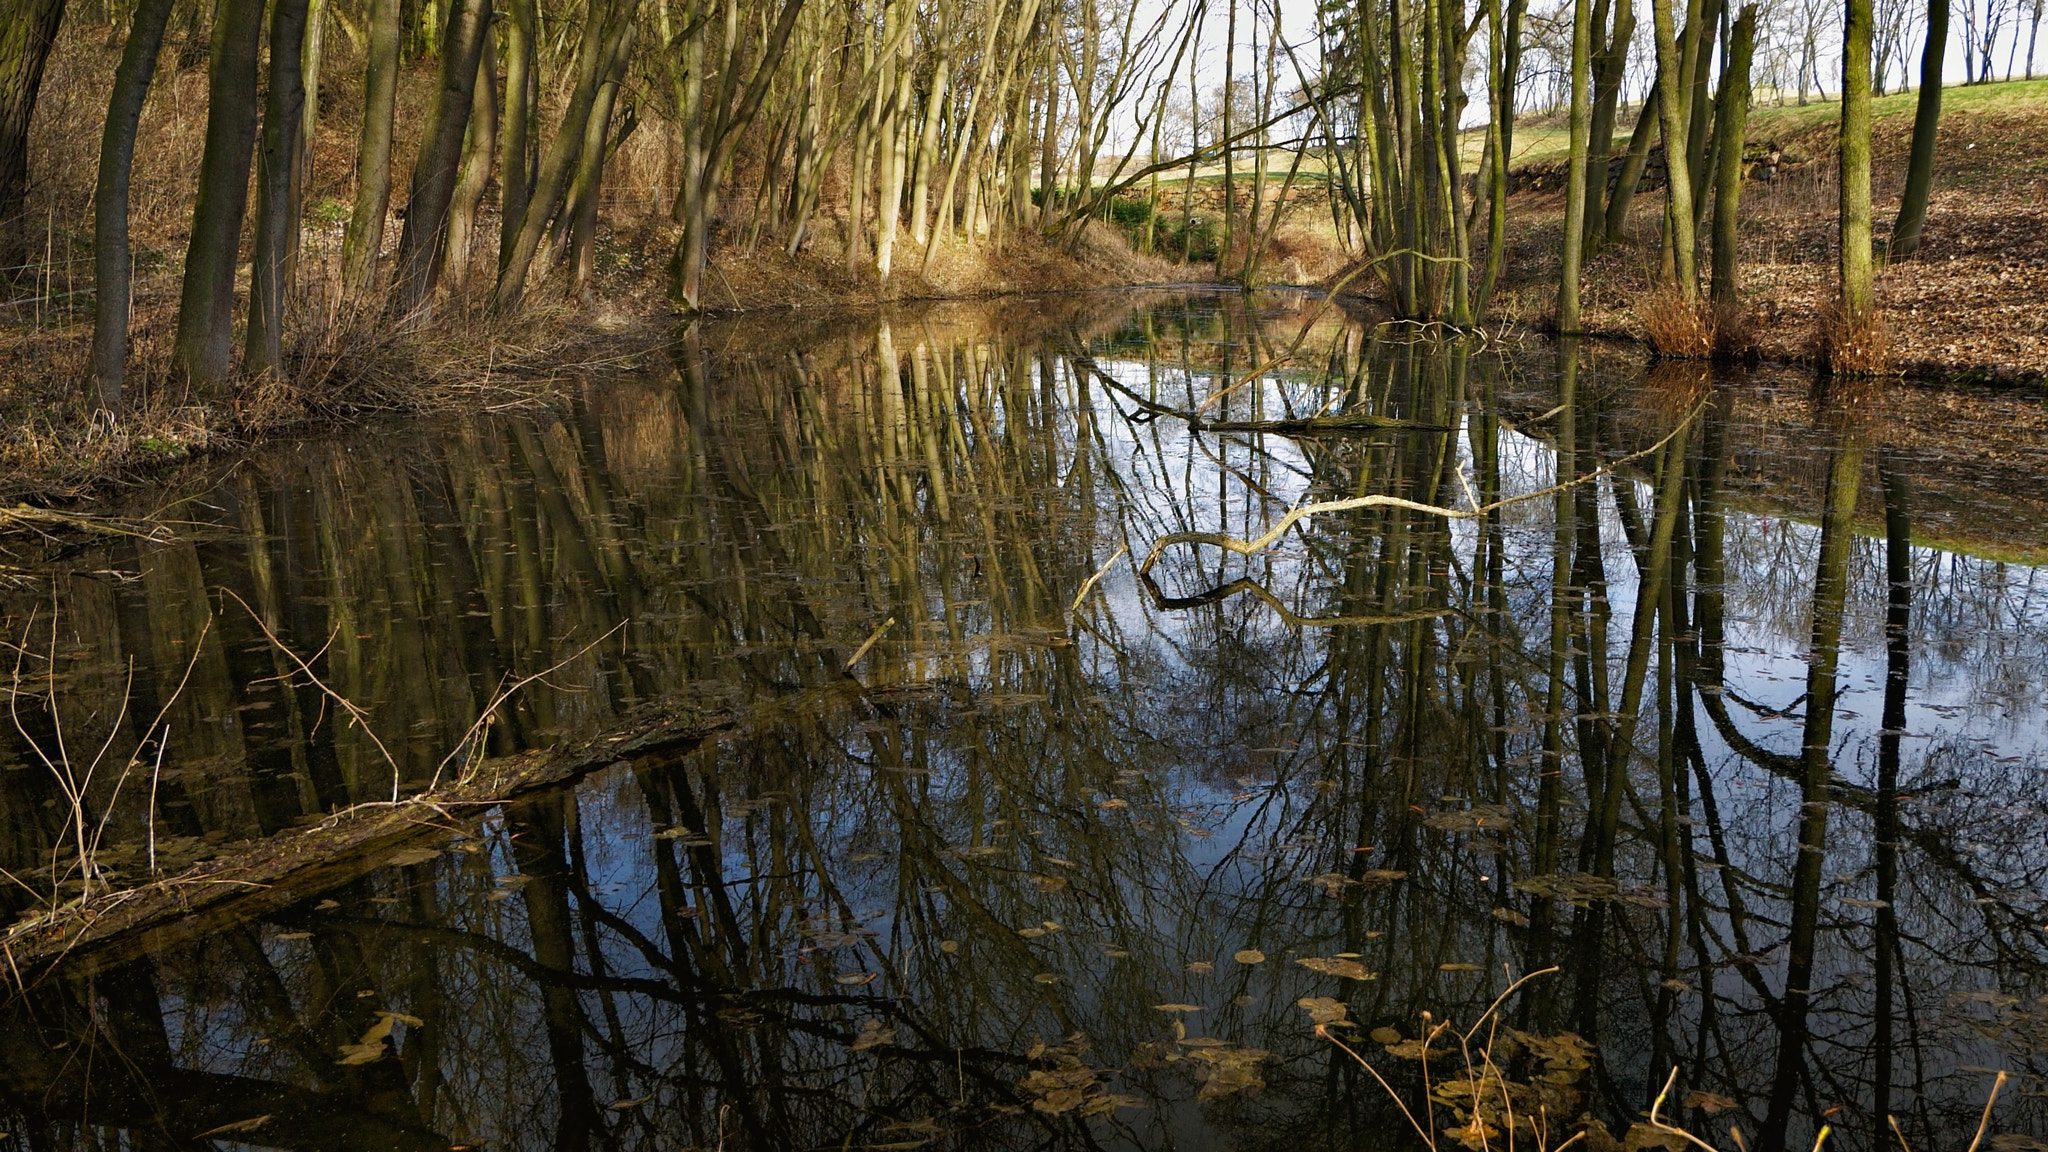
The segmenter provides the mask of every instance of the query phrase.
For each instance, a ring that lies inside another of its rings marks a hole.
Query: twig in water
[[[2002,1088],[2009,1078],[2009,1074],[2001,1069],[1997,1074],[1982,1114],[1978,1128],[1967,1152],[1976,1152],[1985,1136],[1992,1110]]]
[[[844,671],[850,673],[855,665],[879,642],[882,637],[896,622],[895,617],[890,616],[867,637],[845,664]]]
[[[1703,411],[1706,400],[1692,409],[1663,439],[1645,449],[1596,468],[1592,472],[1538,491],[1502,499],[1470,510],[1459,510],[1381,494],[1301,505],[1289,511],[1266,534],[1248,541],[1213,532],[1180,532],[1159,537],[1137,570],[1141,576],[1153,567],[1166,549],[1176,543],[1209,543],[1246,557],[1262,550],[1279,540],[1297,521],[1320,514],[1382,506],[1402,508],[1452,519],[1472,519],[1511,505],[1549,496],[1599,478],[1618,466],[1660,451]]]
[[[397,802],[402,774],[399,765],[369,724],[369,714],[328,686],[314,674],[310,666],[279,639],[259,614],[231,589],[223,587],[222,592],[233,599],[245,609],[268,640],[291,660],[314,686],[335,702],[361,728],[376,747],[392,770],[392,801]]]
[[[1693,1145],[1710,1152],[1720,1152],[1720,1150],[1680,1128],[1665,1123],[1660,1117],[1659,1113],[1674,1085],[1679,1069],[1674,1065],[1663,1087],[1653,1102],[1649,1111],[1648,1122],[1650,1127],[1664,1133],[1676,1135]],[[1826,1138],[1824,1127],[1822,1139]]]
[[[578,651],[539,672],[521,678],[494,694],[464,735],[437,766],[427,790],[430,794],[438,784],[444,769],[457,755],[468,751],[463,771],[458,775],[458,783],[467,784],[483,760],[484,734],[481,730],[487,728],[493,722],[497,712],[511,697],[532,682],[543,679],[591,650],[624,628],[629,621],[622,621]]]
[[[1078,611],[1082,602],[1097,583],[1109,570],[1117,560],[1126,554],[1128,547],[1120,545],[1100,568],[1084,581],[1073,600],[1069,612],[1070,616]]]

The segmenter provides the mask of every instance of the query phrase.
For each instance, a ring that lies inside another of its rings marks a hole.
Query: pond
[[[2048,1147],[2048,691],[2048,420],[2038,396],[1899,386],[1818,397],[1798,373],[1647,364],[1628,348],[1480,342],[1358,319],[1309,296],[1163,293],[907,309],[885,316],[704,321],[547,408],[380,426],[196,466],[126,503],[173,521],[173,538],[18,549],[0,600],[12,668],[0,749],[0,914],[147,885],[344,808],[491,771],[507,755],[604,735],[651,701],[686,699],[727,720],[715,734],[499,804],[427,810],[404,845],[268,893],[261,912],[183,925],[15,976],[0,1025],[0,1127],[19,1148],[558,1149],[1551,1148],[1664,1146],[1645,1114],[1676,1068],[1659,1115],[1721,1148],[1854,1147],[1964,1148],[2003,1072],[1983,1148]]]

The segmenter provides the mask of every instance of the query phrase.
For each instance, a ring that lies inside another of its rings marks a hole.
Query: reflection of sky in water
[[[1154,1002],[1200,1003],[1189,1030],[1274,1049],[1264,1116],[1308,1106],[1327,1070],[1293,1000],[1342,990],[1390,1016],[1483,1004],[1513,950],[1499,911],[1527,902],[1503,891],[1495,854],[1428,832],[1402,897],[1350,914],[1310,882],[1351,862],[1359,822],[1324,798],[1326,774],[1362,760],[1361,717],[1338,714],[1330,653],[1356,631],[1291,627],[1250,595],[1193,608],[1160,609],[1134,576],[1132,562],[1162,533],[1205,529],[1250,539],[1361,460],[1276,435],[1192,435],[1179,420],[1127,421],[1128,399],[1091,383],[1085,409],[1066,363],[1055,368],[1063,485],[1094,484],[1093,524],[1024,519],[1083,573],[1108,563],[1059,656],[1078,664],[1079,700],[1037,660],[1058,637],[972,634],[1019,624],[918,568],[903,595],[933,622],[958,609],[967,644],[929,627],[918,645],[893,636],[860,671],[875,692],[806,688],[791,711],[717,738],[686,761],[727,803],[715,829],[693,828],[681,839],[716,838],[721,885],[763,957],[750,977],[764,987],[833,994],[836,976],[880,971],[869,995],[927,998],[909,1008],[971,1012],[978,1042],[1012,1054],[1068,1028],[1099,1033],[1111,1064],[1166,1026]],[[1940,959],[1918,975],[1932,1022],[1943,998],[2028,970],[1999,959],[1967,917],[1980,890],[2039,916],[2041,893],[2008,889],[2036,872],[2045,816],[2038,776],[2048,644],[2048,584],[2039,570],[1918,548],[1904,782],[1961,781],[1906,805],[1907,829],[1952,841],[1958,853],[1903,878],[1900,919]],[[1807,612],[1820,531],[1813,522],[1747,505],[1727,513],[1727,686],[1756,708],[1792,713],[1805,689]],[[631,769],[610,768],[575,788],[581,871],[616,927],[581,929],[612,977],[668,980],[628,936],[663,942],[669,930],[649,848],[668,847]],[[514,971],[460,947],[417,950],[476,980],[477,1004],[448,1027],[477,1053],[454,1064],[455,1093],[503,1110],[494,1123],[510,1144],[521,1120],[544,1124],[548,1087],[513,1051],[545,1048],[541,1008]],[[1525,812],[1534,801],[1527,771],[1548,633],[1552,503],[1545,497],[1503,510],[1507,639],[1474,655],[1509,670],[1511,801]],[[1701,717],[1703,754],[1753,913],[1781,918],[1798,789],[1741,759]],[[1156,573],[1169,594],[1190,595],[1248,574],[1304,616],[1337,611],[1342,521],[1331,516],[1246,559],[1184,544],[1165,554]],[[1883,540],[1862,538],[1853,549],[1834,746],[1839,773],[1857,785],[1873,779],[1884,672]],[[1837,986],[1869,968],[1852,927],[1871,917],[1843,900],[1870,896],[1871,821],[1842,803],[1831,818],[1820,979],[1823,1044],[1858,1042],[1863,1003]],[[449,853],[432,867],[435,913],[449,925],[527,949],[534,934],[518,889],[493,882],[521,871],[503,816],[491,817],[475,854]],[[224,1072],[294,1075],[271,1026],[198,975],[164,1000],[183,1059]],[[635,1062],[657,1070],[683,1059],[691,1028],[720,1027],[655,998],[582,995],[617,1016]],[[1137,1123],[1143,1143],[1260,1142],[1241,1114],[1214,1125],[1183,1093]],[[1612,497],[1601,500],[1612,662],[1624,660],[1637,581]],[[1098,367],[1130,390],[1182,405],[1216,391],[1217,375],[1107,359]],[[1498,448],[1505,496],[1542,490],[1556,479],[1548,444],[1504,428]],[[1232,415],[1315,412],[1329,400],[1314,382],[1271,379],[1231,396]],[[1416,812],[1462,807],[1491,768],[1424,764]],[[964,900],[900,839],[929,834],[946,845],[936,856],[1007,920],[997,926],[962,922]],[[1632,1083],[1649,1075],[1641,1007],[1616,994],[1615,1075]],[[1368,952],[1381,980],[1337,989],[1292,962],[1352,949]],[[1482,541],[1476,521],[1448,525],[1451,602],[1467,602]],[[1797,754],[1800,721],[1730,703],[1741,731],[1777,753]],[[860,558],[805,593],[847,619],[866,619]],[[2016,1058],[2013,1044],[1941,1032],[1935,1068]],[[317,978],[312,944],[273,932],[264,946],[295,991]],[[401,873],[387,869],[350,896],[376,891],[363,915],[421,915]],[[1745,981],[1722,966],[1714,989],[1747,1012],[1728,1042],[1771,1043]],[[791,764],[803,795],[748,813],[733,805]],[[823,1034],[785,1037],[788,1068],[846,1056]],[[1010,966],[968,971],[930,951],[939,932]],[[1625,890],[1653,876],[1649,847],[1630,839],[1616,872]],[[818,854],[810,858],[765,831],[776,818],[807,824]],[[1007,796],[974,761],[985,754],[1043,758],[1014,766]],[[1040,778],[1088,771],[1076,814]],[[1653,666],[1636,770],[1655,753],[1657,696]],[[883,746],[915,733],[919,773],[894,771]],[[647,614],[679,632],[693,608],[680,594]],[[1566,820],[1580,820],[1579,767],[1567,747]],[[645,1089],[638,1072],[595,1088],[600,1101]],[[691,634],[705,655],[731,655],[734,636]],[[1658,975],[1615,955],[1615,986]],[[794,876],[805,902],[779,905],[767,895]],[[979,541],[941,537],[917,547],[979,552]],[[1034,876],[1071,882],[1047,891],[1001,883]],[[874,936],[832,945],[817,934],[858,928]],[[1455,451],[1469,477],[1469,406]],[[1511,870],[1526,866],[1526,832],[1507,851]],[[1021,419],[999,410],[992,423],[1030,437]],[[1422,627],[1441,649],[1452,614]],[[1357,859],[1380,868],[1393,849],[1381,843]],[[1265,951],[1264,965],[1233,964],[1245,946]],[[782,638],[748,635],[746,645],[772,653]],[[1947,1094],[1960,1101],[1981,1087],[1960,1077]],[[1467,506],[1456,481],[1437,500]],[[1774,957],[1761,970],[1776,987],[1783,965]],[[794,566],[762,581],[800,583]],[[370,963],[396,965],[404,943]],[[1375,830],[1407,819],[1379,812]],[[1626,478],[1640,507],[1650,490]]]

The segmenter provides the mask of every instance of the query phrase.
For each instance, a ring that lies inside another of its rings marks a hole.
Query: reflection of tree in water
[[[266,924],[177,945],[16,1004],[6,1094],[52,1146],[79,1143],[78,1118],[176,1138],[271,1113],[258,1141],[294,1147],[878,1146],[935,1138],[980,1147],[1068,1142],[1342,1146],[1401,1121],[1375,1084],[1311,1034],[1298,997],[1341,995],[1362,1031],[1479,1010],[1512,970],[1564,965],[1519,1000],[1514,1022],[1543,1034],[1574,1028],[1599,1047],[1586,1105],[1620,1130],[1677,1063],[1690,1125],[1721,1134],[1715,1096],[1790,1117],[1789,1142],[1826,1111],[1852,1142],[1873,1140],[1888,1106],[1918,1146],[1973,1119],[1986,1079],[1965,1065],[2025,1066],[2040,1049],[2039,783],[1958,736],[1898,737],[1886,684],[1919,690],[1959,621],[2000,621],[1970,661],[1987,678],[2042,632],[2021,578],[1973,579],[1953,558],[1849,534],[1880,495],[1902,524],[1910,487],[1894,467],[1855,513],[1842,498],[1882,452],[1870,429],[1817,420],[1812,451],[1838,466],[1818,527],[1771,525],[1726,495],[1738,390],[1703,378],[1660,377],[1620,390],[1563,361],[1547,394],[1488,357],[1325,322],[1298,372],[1217,398],[1212,413],[1237,420],[1354,412],[1453,430],[1199,438],[1145,406],[1192,409],[1293,338],[1295,326],[1209,305],[1138,313],[1108,342],[1057,331],[1027,339],[900,320],[782,357],[736,357],[700,331],[678,341],[674,376],[596,390],[559,421],[466,424],[371,457],[312,450],[246,468],[222,523],[262,531],[131,559],[144,578],[71,610],[92,651],[150,652],[153,683],[212,611],[219,645],[172,727],[184,836],[245,835],[387,788],[357,736],[274,677],[269,651],[205,589],[234,586],[297,651],[326,649],[322,673],[402,739],[406,772],[424,779],[504,678],[543,669],[624,620],[624,634],[503,710],[494,752],[590,731],[655,693],[710,690],[753,705],[740,730],[685,756],[618,766],[571,792],[512,803],[449,850],[307,897]],[[1460,523],[1390,506],[1321,517],[1254,558],[1171,551],[1155,600],[1119,566],[1072,604],[1112,551],[1187,529],[1255,536],[1293,502],[1379,493],[1463,508],[1590,473],[1676,431],[1666,447],[1607,477]],[[1818,661],[1838,628],[1849,681],[1874,666],[1885,717],[1817,709],[1764,687],[1742,636],[1788,638],[1807,700],[1834,696]],[[102,658],[73,657],[66,717],[117,690]],[[345,1066],[334,1055],[378,1028],[395,1011],[389,1058]],[[83,1078],[62,1053],[81,1047],[117,1054]],[[2041,1124],[2031,1101],[2000,1106],[2006,1128]],[[852,650],[887,617],[898,622],[848,674]],[[1381,621],[1297,628],[1294,616]],[[1786,996],[1788,957],[1813,973]]]

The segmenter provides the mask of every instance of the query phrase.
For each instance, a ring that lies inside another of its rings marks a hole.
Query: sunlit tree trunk
[[[1941,105],[1945,45],[1948,38],[1949,0],[1928,0],[1921,70],[1921,83],[1917,99],[1907,172],[1899,212],[1893,228],[1887,255],[1889,259],[1907,259],[1917,251],[1923,234],[1933,175],[1933,163]]]
[[[500,193],[501,223],[498,266],[501,271],[509,260],[529,200],[532,177],[532,126],[537,92],[535,0],[509,0],[504,43],[506,70],[503,128],[503,156],[500,166]]]
[[[1652,0],[1657,61],[1657,92],[1667,170],[1666,236],[1674,257],[1674,272],[1682,299],[1689,303],[1698,298],[1691,177],[1686,164],[1688,152],[1686,132],[1688,105],[1681,90],[1682,68],[1672,10],[1672,0]]]
[[[343,241],[343,284],[354,293],[372,284],[382,247],[391,189],[391,160],[399,66],[399,0],[369,0],[363,116],[356,167],[356,186],[353,210]]]
[[[1585,233],[1584,222],[1587,207],[1588,147],[1591,132],[1589,94],[1592,49],[1590,0],[1574,0],[1571,47],[1569,152],[1560,276],[1557,301],[1557,330],[1562,334],[1578,334],[1581,330],[1580,276]]]
[[[223,382],[231,372],[234,287],[257,123],[257,61],[263,26],[264,0],[221,0],[215,14],[209,63],[207,128],[187,252],[174,353],[177,367],[189,382],[205,387]]]
[[[101,406],[116,410],[122,398],[132,287],[132,259],[129,229],[129,192],[138,123],[153,77],[174,0],[141,0],[137,7],[114,81],[103,132],[95,194],[95,315],[90,369]]]
[[[451,204],[444,248],[442,276],[451,289],[460,289],[467,284],[472,255],[476,220],[497,155],[499,119],[495,53],[487,31],[479,60],[463,162]]]
[[[1750,75],[1755,39],[1757,8],[1746,4],[1731,29],[1728,60],[1725,66],[1715,119],[1716,134],[1711,299],[1716,308],[1729,309],[1738,305],[1739,232],[1738,209],[1743,176],[1742,165],[1750,90]]]
[[[407,316],[421,308],[430,298],[437,280],[442,249],[447,236],[447,222],[473,102],[479,64],[490,19],[490,0],[450,0],[435,91],[427,114],[400,241],[391,309],[394,315]]]
[[[1873,23],[1873,0],[1846,0],[1843,51],[1843,83],[1840,118],[1840,291],[1844,322],[1854,328],[1867,322],[1874,308],[1871,191],[1871,42]]]

